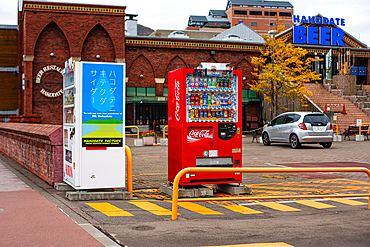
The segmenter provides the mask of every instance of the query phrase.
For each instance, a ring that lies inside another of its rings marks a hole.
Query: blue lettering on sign
[[[293,43],[298,44],[326,45],[337,46],[345,46],[344,41],[343,43],[344,34],[343,30],[339,28],[316,27],[308,26],[307,28],[303,26],[293,26]]]
[[[307,43],[306,28],[303,26],[294,26],[293,29],[293,43],[298,44],[305,44]]]
[[[318,37],[319,39],[318,27],[314,27],[310,26],[308,27],[307,28],[307,33],[308,43],[311,44],[318,44],[319,42]]]
[[[345,26],[345,19],[341,18],[330,18],[318,16],[305,16],[293,15],[293,21],[294,23],[305,24],[303,23],[317,24],[332,25]]]

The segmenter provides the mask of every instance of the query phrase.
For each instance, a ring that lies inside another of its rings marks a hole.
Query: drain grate
[[[154,227],[146,226],[136,226],[138,227],[133,227],[133,230],[144,231],[148,231],[156,229]]]

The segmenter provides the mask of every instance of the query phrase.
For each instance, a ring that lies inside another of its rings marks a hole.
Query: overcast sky
[[[186,28],[189,15],[208,15],[209,9],[225,10],[227,4],[227,0],[187,0],[183,1],[167,0],[67,0],[48,0],[51,2],[65,2],[82,3],[101,4],[127,6],[126,13],[131,14],[138,14],[138,23],[153,29],[174,29],[181,30]],[[294,7],[294,14],[299,15],[311,16],[319,13],[328,18],[345,18],[346,27],[340,27],[362,42],[370,46],[370,18],[368,17],[370,12],[370,4],[368,0],[288,0]],[[17,4],[18,0],[0,0],[0,24],[8,24],[17,25]]]

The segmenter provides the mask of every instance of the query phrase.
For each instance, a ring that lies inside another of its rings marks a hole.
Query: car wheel
[[[328,143],[324,143],[321,145],[325,148],[330,148],[332,146],[332,142],[326,142]]]
[[[271,143],[269,139],[269,137],[267,133],[265,133],[267,132],[263,133],[262,137],[263,141],[263,144],[266,146],[270,145]]]
[[[296,134],[292,134],[294,135],[291,135],[290,140],[290,144],[291,148],[296,149],[300,147],[301,145],[299,141],[298,136]]]

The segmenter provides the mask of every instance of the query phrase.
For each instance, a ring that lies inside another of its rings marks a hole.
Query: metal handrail
[[[276,173],[309,172],[364,172],[368,175],[369,179],[369,193],[370,191],[370,169],[360,167],[342,168],[206,168],[192,167],[190,168],[186,168],[179,171],[174,180],[173,184],[172,207],[172,220],[177,220],[178,202],[203,201],[214,201],[237,200],[253,200],[260,199],[258,200],[269,199],[281,199],[304,198],[320,198],[343,197],[369,197],[369,203],[368,207],[370,210],[370,194],[351,194],[343,195],[345,194],[325,195],[313,195],[291,196],[286,196],[254,197],[250,196],[246,197],[229,197],[207,198],[189,198],[179,199],[178,197],[179,183],[181,178],[184,174],[192,172],[205,173],[223,173],[227,172],[232,173],[238,172],[247,173]]]
[[[332,131],[336,132],[337,137],[339,134],[339,126],[337,124],[333,123],[331,124],[335,126],[336,126],[335,131],[334,130]]]
[[[361,123],[359,126],[359,135],[361,135],[361,130],[362,132],[361,128],[363,124],[364,125],[370,126],[370,123]],[[362,131],[369,132],[370,134],[370,132],[369,128],[368,130],[364,130]]]
[[[137,136],[137,139],[139,139],[139,128],[136,126],[125,126],[125,128],[130,128],[130,129],[132,128],[136,128],[137,129],[137,133],[135,134],[125,134],[125,136]]]
[[[131,193],[131,199],[133,196],[133,186],[132,163],[132,154],[130,149],[126,144],[125,149],[126,156],[127,162],[127,191]]]
[[[167,124],[163,129],[163,139],[165,139],[166,134],[165,129],[169,127],[168,126]],[[168,133],[167,134],[168,136]]]

